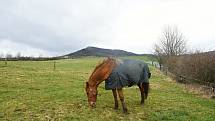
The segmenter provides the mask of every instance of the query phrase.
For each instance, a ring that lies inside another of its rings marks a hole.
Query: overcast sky
[[[22,55],[33,56],[53,56],[65,54],[84,48],[88,46],[93,46],[114,49],[121,49],[137,53],[153,53],[153,45],[160,37],[165,26],[177,26],[179,30],[183,33],[186,38],[189,48],[194,49],[200,49],[204,51],[215,50],[215,4],[214,0],[0,0],[0,55],[10,53],[15,55],[20,51]]]

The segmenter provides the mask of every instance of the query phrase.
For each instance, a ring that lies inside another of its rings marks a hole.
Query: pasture
[[[200,95],[186,90],[182,84],[179,84],[162,74],[158,69],[151,67],[150,68],[152,75],[150,82],[150,90],[148,98],[145,102],[144,106],[140,106],[140,93],[138,87],[134,86],[129,88],[124,88],[125,99],[129,113],[128,115],[123,114],[121,105],[119,106],[119,110],[113,110],[114,102],[112,94],[112,91],[105,91],[103,82],[98,89],[97,107],[93,109],[88,106],[87,98],[85,92],[85,83],[93,70],[96,64],[104,58],[85,57],[87,58],[60,60],[56,60],[56,68],[53,67],[53,61],[9,61],[6,66],[3,61],[0,61],[0,120],[12,120],[10,121],[23,120],[90,120],[97,121],[104,120],[144,120],[153,121],[168,120],[183,121],[187,120],[200,121],[211,121],[215,120],[215,100],[204,98]],[[145,60],[148,58],[142,57],[133,57],[136,59],[141,59]]]

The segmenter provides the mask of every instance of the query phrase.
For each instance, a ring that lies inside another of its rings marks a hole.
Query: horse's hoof
[[[125,114],[129,114],[127,109],[124,109],[123,112]]]
[[[144,105],[144,101],[141,101],[140,104],[143,105]]]
[[[128,111],[123,111],[124,114],[128,115],[129,114]]]

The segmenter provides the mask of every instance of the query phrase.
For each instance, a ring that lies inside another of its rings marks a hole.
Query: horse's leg
[[[116,89],[112,89],[113,94],[115,103],[114,109],[118,109],[118,105],[117,94]]]
[[[123,110],[124,113],[128,113],[127,108],[125,102],[123,93],[122,88],[121,89],[117,89],[118,93],[120,99],[122,104]]]
[[[144,104],[144,97],[145,99],[144,89],[142,84],[139,84],[138,86],[140,90],[141,94],[141,104]]]
[[[149,90],[149,83],[142,83],[142,85],[144,92],[144,99],[147,99]]]

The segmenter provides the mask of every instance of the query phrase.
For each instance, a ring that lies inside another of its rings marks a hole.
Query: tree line
[[[37,57],[29,56],[22,56],[20,52],[19,52],[15,55],[11,55],[13,54],[8,53],[4,55],[2,52],[0,55],[0,61],[20,61],[18,60],[27,61],[43,61],[54,60],[63,59],[60,57],[42,57],[41,55]]]

